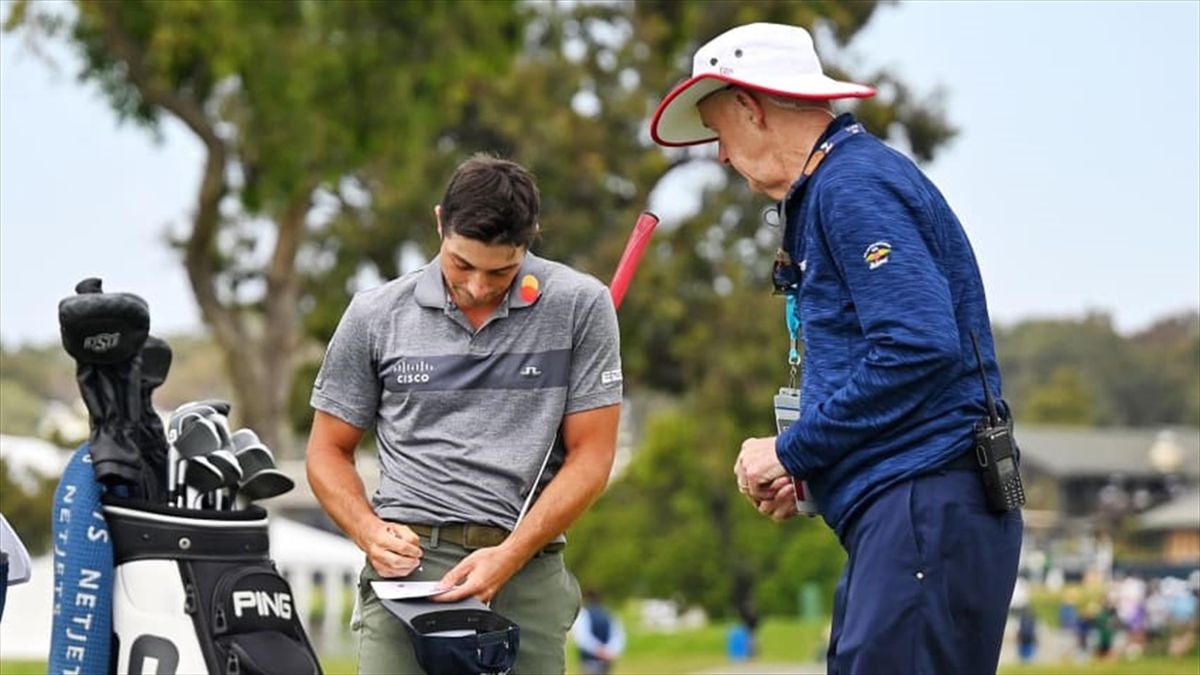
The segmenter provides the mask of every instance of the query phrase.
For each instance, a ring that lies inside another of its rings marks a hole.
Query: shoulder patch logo
[[[869,246],[866,250],[863,257],[871,271],[887,263],[890,257],[892,250],[890,243],[883,241],[877,241]]]

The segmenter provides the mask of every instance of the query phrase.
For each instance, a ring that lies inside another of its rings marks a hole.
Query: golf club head
[[[259,471],[250,476],[240,485],[238,493],[239,498],[251,502],[278,496],[294,489],[294,481],[277,469],[268,468]]]
[[[267,447],[260,443],[241,449],[237,454],[237,458],[243,469],[244,478],[248,479],[252,475],[266,469],[275,469],[276,465],[273,455]]]
[[[234,446],[235,452],[239,452],[245,448],[257,444],[261,444],[261,440],[252,429],[243,427],[239,429],[232,434],[231,439]]]
[[[173,443],[183,434],[185,425],[191,420],[198,417],[204,417],[207,412],[211,412],[213,409],[193,403],[189,403],[181,406],[171,413],[167,426],[167,439],[169,443]]]
[[[205,493],[223,486],[224,476],[220,470],[205,457],[197,457],[187,461],[186,467],[184,471],[184,480],[187,486],[201,493]]]
[[[222,448],[220,433],[208,419],[198,415],[192,415],[181,422],[181,431],[172,444],[180,456],[185,459],[190,459],[208,455]]]
[[[193,407],[199,407],[208,408],[223,416],[228,416],[231,409],[231,404],[227,401],[216,399],[205,399],[194,401],[183,404],[176,409],[177,413]]]
[[[222,487],[234,487],[238,485],[243,476],[243,470],[236,456],[229,450],[222,448],[204,457],[222,472],[223,480]]]
[[[221,436],[222,442],[222,447],[231,451],[234,451],[229,424],[226,415],[214,410],[210,412],[206,412],[205,416],[217,429]]]

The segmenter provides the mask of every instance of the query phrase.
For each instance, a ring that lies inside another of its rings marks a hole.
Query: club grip
[[[640,214],[626,245],[609,286],[614,306],[619,308],[647,245],[655,228],[659,222],[658,216],[649,211],[645,211]]]

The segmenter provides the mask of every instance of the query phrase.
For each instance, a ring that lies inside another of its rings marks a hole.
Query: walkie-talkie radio
[[[974,450],[982,475],[988,507],[993,512],[1002,513],[1022,507],[1025,503],[1025,496],[1019,470],[1019,452],[1014,441],[1011,414],[1008,420],[1003,420],[999,417],[983,364],[981,353],[976,335],[973,331],[971,336],[985,395],[988,415],[976,424],[974,436]]]

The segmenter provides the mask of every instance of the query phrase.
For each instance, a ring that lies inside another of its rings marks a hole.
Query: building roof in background
[[[1018,425],[1015,434],[1024,460],[1040,470],[1056,476],[1106,476],[1117,473],[1129,476],[1162,474],[1162,466],[1177,466],[1176,472],[1192,477],[1200,476],[1200,429],[1194,428],[1096,428],[1028,426]]]
[[[1139,519],[1142,528],[1146,530],[1164,530],[1193,529],[1200,528],[1200,490],[1194,490],[1168,502],[1143,513]]]

